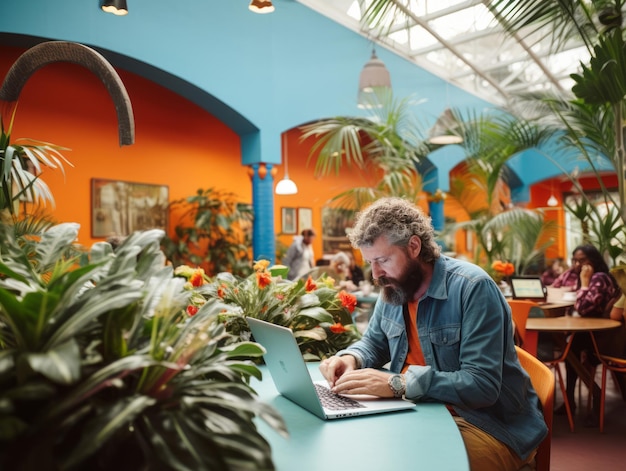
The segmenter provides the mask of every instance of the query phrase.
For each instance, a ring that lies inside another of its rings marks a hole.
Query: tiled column
[[[274,178],[276,171],[272,164],[256,163],[249,166],[251,168],[252,194],[254,216],[253,231],[253,255],[254,261],[264,259],[269,260],[271,264],[275,264],[275,257],[276,249],[275,244],[274,221],[274,200],[273,196]]]

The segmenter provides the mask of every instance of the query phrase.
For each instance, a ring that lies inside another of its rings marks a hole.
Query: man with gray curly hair
[[[488,274],[476,265],[441,255],[430,220],[414,204],[399,198],[382,198],[360,213],[349,237],[353,247],[360,249],[364,259],[371,265],[373,278],[382,291],[363,338],[320,364],[320,370],[335,392],[345,394],[368,394],[384,397],[403,397],[412,401],[438,401],[446,404],[454,417],[465,442],[471,469],[483,471],[514,471],[526,466],[533,470],[536,449],[547,433],[538,398],[516,356],[510,310],[498,287]],[[388,363],[390,372],[380,369]]]

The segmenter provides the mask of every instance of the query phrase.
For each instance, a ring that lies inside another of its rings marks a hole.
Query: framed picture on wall
[[[300,234],[303,230],[312,228],[312,208],[298,208],[298,213],[297,217],[298,223],[298,233]]]
[[[284,207],[281,210],[281,222],[282,220],[281,232],[284,234],[296,234],[297,223],[296,218],[297,220],[296,208]]]
[[[168,222],[169,188],[165,185],[160,185],[101,179],[91,179],[91,233],[92,237],[126,236],[134,232],[156,228],[168,230]]]

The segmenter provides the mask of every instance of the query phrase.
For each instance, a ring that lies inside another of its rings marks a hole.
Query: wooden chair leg
[[[606,382],[607,368],[603,363],[602,365],[601,388],[600,400],[599,423],[599,427],[600,433],[603,433],[604,424],[605,406]]]
[[[554,366],[556,374],[562,394],[570,427],[570,431],[574,433],[574,424],[573,417],[566,389],[561,372],[559,363],[556,363]]]

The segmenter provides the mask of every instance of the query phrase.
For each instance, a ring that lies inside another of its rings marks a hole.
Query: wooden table
[[[566,345],[571,345],[575,332],[590,332],[597,356],[599,354],[593,332],[612,329],[620,326],[620,322],[611,319],[570,316],[563,316],[561,317],[528,318],[526,324],[526,333],[523,348],[535,356],[537,355],[538,332],[546,332],[571,334]],[[594,378],[586,368],[581,364],[580,359],[570,351],[567,356],[567,360],[575,369],[580,377],[591,390],[594,382]]]
[[[562,316],[560,317],[528,318],[526,324],[526,337],[524,343],[524,349],[530,353],[536,356],[537,352],[537,342],[538,332],[560,332],[564,333],[587,332],[593,333],[595,331],[606,330],[619,327],[621,322],[609,319],[568,316]]]

